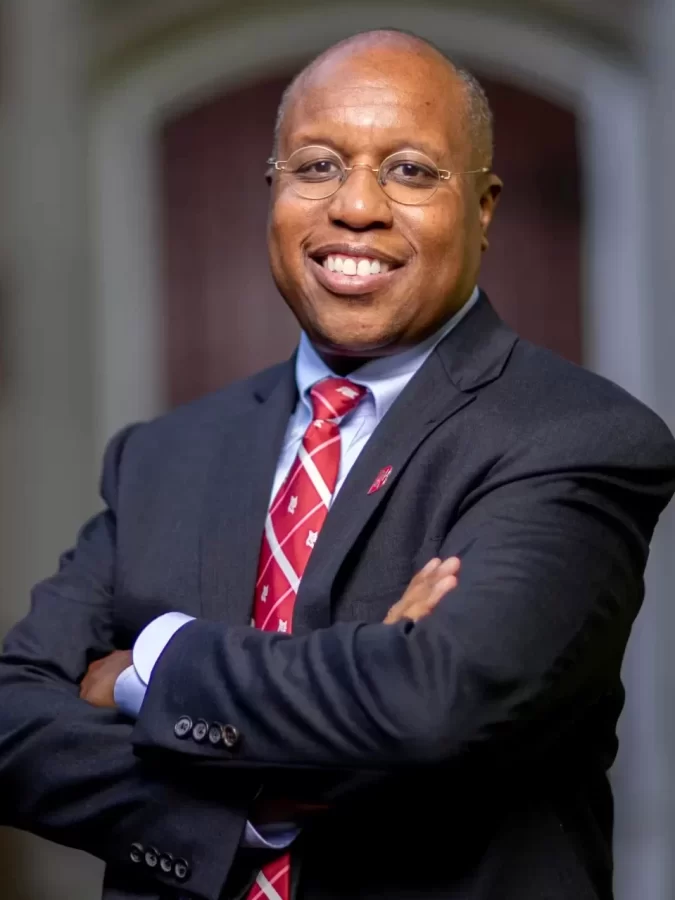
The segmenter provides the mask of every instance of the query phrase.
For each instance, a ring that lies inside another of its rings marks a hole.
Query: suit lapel
[[[294,359],[266,374],[265,382],[255,389],[245,412],[223,423],[216,444],[216,452],[208,479],[200,544],[200,580],[203,615],[212,619],[226,619],[229,624],[250,624],[258,559],[269,498],[285,432],[296,401]]]
[[[345,558],[376,510],[395,487],[400,475],[420,445],[435,428],[471,403],[480,387],[499,377],[517,337],[498,318],[484,295],[459,325],[444,339],[406,387],[377,428],[352,469],[330,511],[302,579],[294,616],[294,632],[301,633],[330,624],[332,585]],[[242,414],[216,424],[215,452],[207,483],[200,543],[200,586],[203,616],[233,624],[249,624],[264,522],[283,438],[297,399],[293,359],[262,376]],[[368,490],[382,468],[390,466],[392,471],[382,488],[370,494]]]
[[[499,377],[517,337],[499,320],[484,295],[467,316],[436,349],[406,387],[372,435],[349,474],[327,517],[302,579],[294,614],[294,634],[329,626],[331,618],[331,588],[346,557],[370,519],[396,485],[400,475],[417,449],[435,428],[459,412],[476,398],[477,389]],[[391,466],[391,473],[382,487],[369,494],[369,490],[380,470]]]

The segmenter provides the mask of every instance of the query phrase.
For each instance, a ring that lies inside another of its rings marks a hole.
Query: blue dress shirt
[[[363,365],[349,375],[350,380],[366,388],[367,392],[357,407],[340,420],[341,457],[334,499],[375,428],[413,376],[423,364],[439,342],[461,321],[477,301],[480,292],[476,286],[468,301],[444,326],[426,340],[410,349],[394,355],[377,358]],[[140,711],[154,666],[173,635],[193,618],[182,613],[171,612],[158,617],[141,632],[133,648],[133,664],[122,672],[115,685],[114,696],[119,709],[131,717],[136,717]],[[278,491],[294,461],[303,436],[312,419],[312,408],[309,393],[312,386],[319,381],[335,375],[324,362],[303,332],[300,340],[296,361],[296,378],[299,400],[289,421],[277,466],[270,501]],[[248,821],[242,840],[242,846],[281,849],[290,844],[299,831],[291,822],[265,826],[258,831]]]

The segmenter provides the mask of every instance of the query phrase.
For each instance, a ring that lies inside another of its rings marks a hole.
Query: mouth
[[[329,291],[336,294],[352,296],[369,294],[389,284],[400,272],[405,263],[379,251],[359,245],[330,245],[309,253],[308,258],[311,270],[318,281]]]

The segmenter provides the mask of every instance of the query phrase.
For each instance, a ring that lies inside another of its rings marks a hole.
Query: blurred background
[[[2,0],[0,7],[0,144],[2,151],[0,223],[0,634],[28,610],[31,584],[53,571],[59,552],[71,544],[78,527],[98,506],[96,487],[101,450],[113,432],[128,422],[146,418],[288,355],[298,335],[270,279],[265,249],[266,187],[263,177],[279,95],[295,72],[326,46],[358,30],[392,25],[430,38],[482,78],[496,114],[496,168],[507,184],[481,282],[506,320],[522,334],[610,377],[653,407],[675,428],[675,184],[671,170],[675,151],[675,0],[411,0],[346,2],[199,0]],[[629,698],[621,724],[621,751],[615,768],[617,900],[671,900],[675,895],[675,622],[675,518],[671,509],[663,518],[651,553],[646,604],[633,635],[625,670]],[[86,856],[0,828],[0,896],[5,900],[93,900],[98,894],[102,866]]]

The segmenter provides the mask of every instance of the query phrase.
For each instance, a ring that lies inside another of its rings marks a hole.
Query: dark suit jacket
[[[108,448],[101,482],[106,509],[86,525],[55,576],[35,588],[31,612],[9,635],[0,664],[0,790],[3,822],[85,850],[107,860],[106,898],[170,898],[182,890],[205,900],[242,893],[261,858],[237,847],[257,789],[333,805],[307,822],[295,848],[294,887],[301,900],[356,897],[389,900],[435,897],[459,900],[608,900],[611,895],[612,802],[606,774],[616,752],[615,725],[624,699],[619,674],[626,641],[643,596],[643,573],[654,524],[675,489],[675,443],[660,419],[618,387],[515,337],[484,298],[436,349],[377,428],[336,499],[306,570],[294,609],[294,636],[255,632],[249,625],[263,523],[281,441],[297,397],[290,361],[118,436]],[[79,701],[77,685],[91,661],[131,641],[154,616],[179,609],[199,618],[179,632],[159,658],[138,723]],[[419,624],[379,625],[417,570],[433,555],[462,557],[461,585]],[[379,492],[367,491],[385,465],[393,472]],[[203,742],[189,728],[200,720],[213,727]]]

